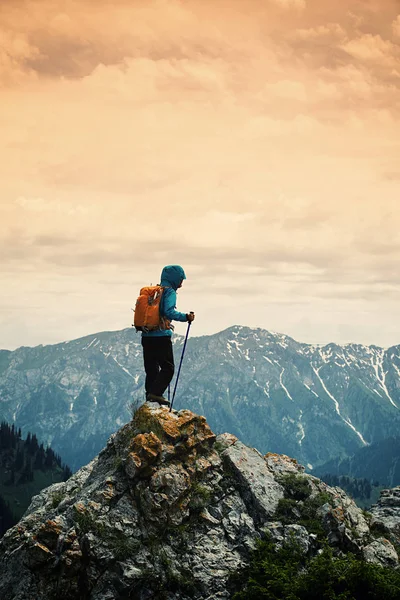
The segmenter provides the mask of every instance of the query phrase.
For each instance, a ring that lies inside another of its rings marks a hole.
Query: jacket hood
[[[161,285],[167,286],[171,286],[174,290],[178,290],[177,289],[182,280],[186,279],[185,273],[182,267],[178,265],[168,265],[163,268],[161,275]]]

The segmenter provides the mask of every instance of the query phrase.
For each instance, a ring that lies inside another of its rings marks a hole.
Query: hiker
[[[169,265],[162,269],[160,285],[164,287],[160,305],[160,319],[162,324],[159,329],[151,331],[142,331],[142,340],[144,364],[146,375],[145,387],[146,391],[146,400],[169,406],[169,403],[163,395],[174,375],[174,360],[172,342],[173,327],[169,321],[193,322],[195,316],[193,312],[183,313],[176,310],[177,289],[181,288],[186,275],[182,267],[178,265]]]

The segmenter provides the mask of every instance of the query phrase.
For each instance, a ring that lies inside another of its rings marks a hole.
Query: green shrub
[[[316,516],[318,509],[327,503],[330,504],[332,500],[330,495],[322,492],[304,502],[301,506],[300,512],[301,514],[299,524],[304,526],[309,531],[307,532],[316,534],[320,540],[325,536],[325,532],[323,528],[321,518]]]
[[[311,498],[309,497],[304,501],[297,500],[292,498],[284,498],[279,500],[275,514],[275,518],[280,521],[285,525],[290,524],[295,522],[305,527],[309,533],[315,533],[320,539],[321,542],[325,535],[321,520],[316,513],[319,508],[331,500],[331,497],[325,493],[320,493]]]
[[[299,507],[298,503],[294,500],[287,498],[283,498],[278,501],[278,505],[275,514],[275,518],[280,521],[284,524],[288,524],[292,523],[300,517]]]
[[[398,571],[362,561],[351,554],[339,558],[334,557],[330,548],[325,548],[320,555],[311,559],[304,556],[293,542],[277,551],[271,540],[261,541],[253,555],[250,567],[232,579],[233,591],[233,600],[400,600],[400,575]]]
[[[90,513],[87,509],[82,512],[78,511],[75,507],[74,512],[74,520],[77,525],[82,533],[92,532],[100,536],[104,533],[104,523],[99,523],[94,515]]]
[[[212,495],[210,488],[198,482],[194,482],[192,486],[191,493],[191,497],[189,505],[190,509],[196,511],[200,511],[207,506],[210,502]]]
[[[308,480],[305,476],[297,475],[293,473],[286,473],[277,478],[278,482],[282,485],[284,489],[284,493],[286,498],[290,498],[296,500],[304,500],[310,496],[311,492],[311,486]]]
[[[219,442],[215,442],[213,447],[216,452],[220,453],[224,451],[226,449],[223,443]]]
[[[52,494],[51,500],[52,502],[52,506],[54,509],[58,507],[58,506],[61,502],[64,499],[65,495],[64,493],[60,491],[56,491],[56,492]]]
[[[115,535],[113,536],[109,536],[105,539],[108,545],[112,551],[116,560],[124,560],[134,556],[140,546],[140,542],[138,540],[129,538],[129,537],[123,535],[119,536]]]
[[[373,522],[370,526],[370,531],[372,536],[375,537],[388,537],[390,533],[383,523],[381,522]]]

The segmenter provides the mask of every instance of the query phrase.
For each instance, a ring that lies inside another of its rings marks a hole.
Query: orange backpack
[[[170,329],[170,321],[160,315],[160,303],[164,291],[164,287],[160,285],[155,286],[149,286],[141,288],[139,297],[137,299],[134,314],[134,325],[137,331],[142,331],[147,332],[149,331]]]

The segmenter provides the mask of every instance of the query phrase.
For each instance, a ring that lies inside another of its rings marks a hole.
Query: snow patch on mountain
[[[88,349],[96,342],[97,338],[95,336],[88,345],[83,347],[82,350],[86,350]]]
[[[375,371],[377,380],[391,403],[395,408],[398,408],[397,404],[395,403],[390,395],[385,382],[386,378],[387,371],[384,371],[383,365],[384,353],[384,349],[378,349],[377,353],[371,358],[371,363]],[[373,361],[375,357],[375,362]]]
[[[285,370],[283,367],[281,374],[280,372],[280,382],[282,387],[290,400],[293,401],[293,399],[289,392],[283,383],[282,377]]]
[[[318,394],[313,390],[312,390],[308,384],[304,383],[304,386],[313,394],[318,398],[319,398]]]
[[[305,431],[302,422],[303,411],[301,410],[300,409],[299,420],[298,425],[299,431],[297,435],[299,438],[299,444],[301,447],[303,441],[305,437]]]
[[[263,358],[268,361],[271,365],[275,366],[273,361],[269,358],[267,356],[263,355]]]
[[[131,372],[127,369],[113,356],[111,358],[116,362],[118,366],[132,378],[134,379],[134,377]]]
[[[400,380],[400,370],[398,366],[393,362],[392,364],[397,373],[399,377]]]
[[[343,421],[347,425],[353,430],[360,439],[365,446],[369,444],[365,440],[362,435],[352,424],[350,419],[347,419],[342,416],[340,410],[339,403],[335,397],[330,393],[322,379],[319,373],[321,366],[317,370],[314,366],[313,369],[321,383],[324,390],[327,394],[333,401],[335,405],[336,411],[338,415]]]

